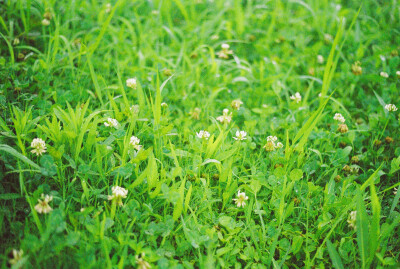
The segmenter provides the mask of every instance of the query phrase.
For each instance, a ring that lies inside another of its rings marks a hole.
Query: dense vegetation
[[[400,96],[400,4],[396,1],[360,1],[296,0],[292,1],[232,0],[120,0],[112,1],[0,0],[0,263],[2,267],[27,268],[245,268],[396,268],[400,266],[399,206],[400,164],[399,116]]]

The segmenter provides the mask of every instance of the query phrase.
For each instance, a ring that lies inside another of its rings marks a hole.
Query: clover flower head
[[[347,221],[350,228],[356,229],[356,219],[357,211],[351,211],[349,215],[349,217]]]
[[[360,61],[356,61],[352,66],[351,69],[353,74],[356,75],[361,75],[362,73],[362,69]]]
[[[140,109],[139,105],[133,105],[130,107],[130,111],[135,114],[138,114],[140,110]]]
[[[46,214],[52,211],[53,209],[50,207],[49,202],[51,202],[53,200],[53,196],[49,195],[44,195],[42,192],[41,199],[38,199],[38,204],[34,207],[37,212],[41,214]]]
[[[50,25],[50,21],[48,19],[44,18],[41,22],[41,23],[43,26],[47,26]]]
[[[21,248],[20,250],[13,249],[12,252],[12,256],[13,256],[9,261],[10,265],[13,265],[17,263],[22,259],[24,252]]]
[[[238,208],[239,207],[244,207],[246,204],[246,202],[244,201],[248,200],[248,196],[246,196],[245,192],[240,192],[240,189],[237,194],[237,198],[235,198],[234,197],[233,202],[234,200]]]
[[[138,88],[137,87],[137,79],[135,78],[130,78],[126,80],[126,83],[127,87],[134,89]]]
[[[345,118],[341,115],[343,114],[337,113],[334,115],[334,120],[338,121],[342,123],[346,122],[345,121]]]
[[[382,71],[381,73],[380,71],[380,76],[384,78],[388,78],[389,77],[388,73]]]
[[[210,136],[210,133],[209,132],[204,130],[200,130],[200,131],[196,133],[196,135],[198,138],[208,140]]]
[[[396,71],[396,75],[399,79],[400,77],[400,70],[398,71]]]
[[[233,100],[231,103],[231,105],[232,109],[239,110],[240,108],[243,103],[240,99],[236,99],[237,100]]]
[[[107,127],[112,127],[117,128],[118,124],[118,121],[115,119],[111,118],[107,118],[107,121],[103,123],[105,124],[104,125]]]
[[[37,156],[40,155],[41,155],[46,152],[46,145],[44,141],[40,138],[36,138],[32,140],[31,145],[31,146],[33,149],[31,152],[36,154]]]
[[[230,114],[228,109],[224,109],[223,111],[223,115],[216,118],[216,119],[222,123],[227,124],[229,124],[231,122],[232,118],[232,111]]]
[[[349,130],[347,125],[345,124],[339,124],[338,128],[338,132],[343,133],[347,133],[348,131]]]
[[[302,98],[299,92],[296,92],[294,95],[290,96],[290,99],[296,102],[297,103],[299,103],[302,99]]]
[[[246,135],[247,137],[247,132],[243,131],[238,131],[240,130],[236,131],[236,137],[233,137],[233,139],[241,141],[244,140],[248,139],[247,138]]]
[[[276,149],[283,148],[283,143],[279,142],[276,144],[276,148],[278,148]]]
[[[110,3],[108,3],[106,4],[106,8],[105,12],[108,13],[110,12],[112,7]]]
[[[122,200],[122,199],[127,197],[128,191],[125,189],[121,187],[117,186],[113,186],[112,189],[112,195],[110,195],[108,196],[108,200],[115,200],[117,204],[118,204],[121,206],[123,205]]]
[[[138,150],[138,151],[143,147],[140,144],[140,139],[135,136],[132,136],[130,139],[130,145],[132,145],[134,149]]]
[[[230,48],[229,44],[222,44],[221,47],[222,50],[218,52],[217,51],[217,56],[222,59],[228,59],[230,54],[231,56],[233,53],[233,51],[228,49]]]
[[[387,104],[386,106],[385,104],[385,109],[390,112],[393,112],[398,110],[398,108],[393,104]]]
[[[168,104],[166,102],[162,102],[161,105],[161,107],[167,108],[168,106]]]
[[[277,141],[277,137],[275,136],[268,136],[267,138],[267,142],[268,141],[274,142]]]
[[[324,62],[324,57],[322,55],[318,55],[317,57],[317,61],[319,64],[323,64]]]
[[[139,255],[137,255],[135,256],[136,262],[136,264],[139,266],[136,268],[141,269],[147,269],[151,268],[150,264],[145,260],[144,261],[145,254],[143,253],[142,253],[140,258]]]
[[[276,136],[268,136],[267,139],[267,143],[262,147],[268,152],[275,151],[277,149],[283,148],[283,144],[281,142],[277,142],[276,144],[277,138]]]

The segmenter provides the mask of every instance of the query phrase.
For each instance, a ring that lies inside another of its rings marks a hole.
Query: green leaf
[[[326,243],[329,255],[332,261],[332,264],[334,268],[338,269],[342,269],[344,268],[340,257],[338,253],[335,248],[335,246],[329,241],[331,240],[327,240]]]
[[[363,200],[361,191],[358,191],[356,203],[357,203],[356,226],[357,240],[358,248],[359,250],[363,268],[366,268],[367,264],[367,260],[369,256],[369,238],[368,233],[369,235],[368,226],[368,217],[364,203],[364,200]]]
[[[302,178],[303,176],[303,171],[300,169],[293,169],[290,173],[289,177],[292,181],[296,181]]]
[[[37,169],[37,170],[41,170],[41,167],[35,163],[33,162],[25,156],[20,153],[13,148],[9,146],[4,144],[0,144],[0,150],[1,150],[10,154],[14,157],[21,160],[27,164],[28,164],[33,167]]]

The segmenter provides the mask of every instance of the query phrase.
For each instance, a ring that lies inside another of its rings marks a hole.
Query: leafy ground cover
[[[399,128],[400,44],[400,7],[397,1],[352,1],[171,0],[135,1],[119,0],[108,3],[100,1],[6,0],[0,2],[0,261],[2,267],[27,268],[293,268],[397,268],[400,264],[399,212],[400,158]]]

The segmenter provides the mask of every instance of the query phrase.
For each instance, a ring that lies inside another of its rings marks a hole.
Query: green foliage
[[[131,268],[240,268],[396,268],[400,266],[399,235],[400,169],[399,112],[385,109],[388,104],[399,106],[400,67],[399,46],[400,15],[397,1],[364,1],[361,7],[357,1],[203,0],[143,1],[52,1],[10,0],[3,3],[0,9],[0,213],[0,263],[2,268],[15,263],[13,268]],[[248,132],[245,140],[235,139],[240,130]],[[335,113],[341,113],[346,121],[335,120]],[[128,85],[126,80],[136,78],[136,85]],[[205,130],[211,135],[201,138],[200,130]],[[46,148],[38,153],[41,139]],[[13,249],[24,251],[19,257]],[[296,91],[303,97],[296,101]]]

